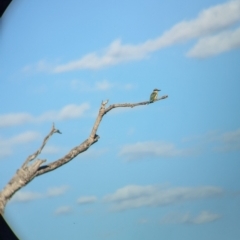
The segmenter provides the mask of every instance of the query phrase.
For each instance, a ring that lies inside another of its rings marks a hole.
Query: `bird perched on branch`
[[[150,102],[154,102],[157,98],[158,96],[158,92],[162,90],[156,89],[154,89],[150,96]]]

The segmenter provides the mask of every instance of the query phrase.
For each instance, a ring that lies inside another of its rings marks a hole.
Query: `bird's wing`
[[[153,101],[156,94],[157,93],[152,92],[152,94],[150,96],[150,101]]]

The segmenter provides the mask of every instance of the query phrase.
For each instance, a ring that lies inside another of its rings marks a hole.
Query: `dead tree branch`
[[[61,132],[59,130],[55,129],[54,123],[52,127],[52,128],[49,134],[45,137],[43,142],[40,148],[33,154],[29,156],[23,164],[22,167],[26,167],[30,161],[35,160],[33,159],[37,159],[35,158],[40,154],[47,142],[54,133],[57,133],[61,134]]]
[[[54,170],[69,162],[73,159],[78,155],[87,150],[92,145],[98,141],[100,137],[97,135],[97,131],[104,115],[115,108],[124,107],[130,107],[132,108],[138,106],[151,104],[152,102],[148,101],[135,103],[113,104],[106,108],[108,100],[101,103],[98,115],[96,119],[91,132],[88,138],[79,145],[70,150],[66,155],[59,159],[46,165],[41,165],[46,162],[46,160],[36,159],[40,154],[47,142],[54,133],[61,133],[53,124],[52,128],[48,135],[44,138],[43,142],[39,149],[28,157],[23,164],[17,171],[10,181],[0,193],[0,214],[4,214],[4,209],[7,203],[14,194],[15,193],[24,186],[26,185],[36,177],[46,173]],[[155,102],[164,99],[168,97],[167,95],[161,97],[154,101]],[[29,163],[33,160],[32,164]]]

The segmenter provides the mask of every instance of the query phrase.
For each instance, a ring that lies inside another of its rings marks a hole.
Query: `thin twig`
[[[61,134],[61,133],[57,128],[56,130],[53,122],[52,128],[50,132],[44,139],[42,144],[38,150],[27,158],[23,164],[22,167],[26,167],[30,161],[34,160],[39,155],[46,144],[47,142],[54,133],[58,133]]]

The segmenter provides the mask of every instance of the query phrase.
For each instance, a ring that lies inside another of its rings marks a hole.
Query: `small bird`
[[[150,101],[151,103],[155,101],[157,99],[158,95],[158,91],[162,91],[158,89],[154,89],[150,96]]]

